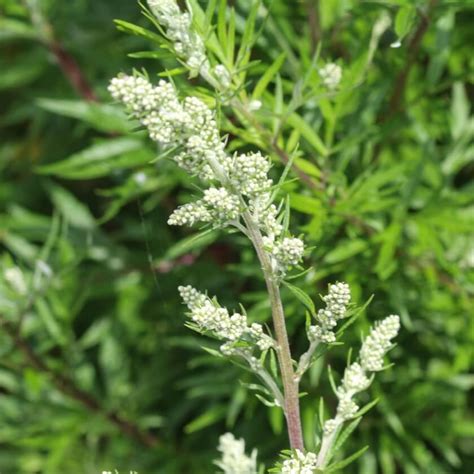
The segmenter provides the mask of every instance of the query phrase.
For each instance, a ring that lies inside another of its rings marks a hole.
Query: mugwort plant
[[[200,184],[200,192],[196,199],[177,208],[169,217],[168,225],[219,229],[242,234],[253,248],[258,259],[271,309],[272,326],[268,328],[250,320],[244,307],[235,313],[218,303],[217,297],[206,293],[205,289],[184,285],[177,288],[187,309],[188,328],[222,341],[215,355],[246,364],[263,386],[263,402],[283,410],[286,422],[289,450],[282,451],[282,459],[269,471],[295,474],[326,473],[343,467],[361,453],[331,464],[337,451],[371,405],[361,408],[357,402],[357,395],[368,388],[377,372],[385,369],[384,358],[400,328],[399,316],[391,315],[375,324],[363,341],[357,359],[350,358],[340,383],[335,389],[337,408],[333,418],[323,420],[318,451],[312,453],[305,449],[300,410],[300,381],[317,357],[336,343],[342,332],[337,324],[354,315],[349,285],[343,281],[330,284],[319,310],[315,310],[310,296],[286,281],[293,270],[301,268],[306,251],[303,238],[291,234],[289,207],[283,190],[293,165],[291,156],[277,183],[270,177],[271,159],[259,150],[238,151],[220,131],[219,107],[227,105],[248,118],[263,104],[247,94],[246,71],[250,59],[251,39],[245,37],[237,56],[223,54],[208,18],[195,1],[189,1],[186,11],[174,0],[148,0],[147,16],[155,22],[163,38],[162,46],[178,60],[193,79],[199,77],[208,84],[214,95],[212,101],[200,92],[183,94],[171,80],[151,81],[145,73],[120,74],[110,82],[109,90],[114,100],[122,104],[132,119],[137,120],[160,149]],[[310,309],[307,328],[308,349],[298,358],[292,353],[280,291],[285,284]],[[246,454],[244,441],[227,432],[220,439],[218,449],[222,456],[214,463],[225,474],[255,474],[264,468],[257,463],[257,451]],[[343,69],[333,62],[317,68],[321,87],[330,93],[336,92],[343,78]],[[278,370],[271,370],[271,361],[276,359]]]

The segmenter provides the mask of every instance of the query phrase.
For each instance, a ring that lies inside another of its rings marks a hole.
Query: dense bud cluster
[[[233,186],[237,189],[244,195],[250,197],[261,194],[264,189],[272,187],[273,181],[267,177],[271,166],[269,159],[261,155],[258,151],[257,153],[237,154],[233,157],[232,168],[230,176],[230,180]]]
[[[219,178],[216,173],[222,174],[229,168],[231,160],[226,153],[212,111],[201,101],[194,97],[187,97],[184,101],[180,101],[176,91],[171,83],[161,80],[157,86],[153,86],[145,78],[137,76],[130,76],[122,74],[111,80],[109,90],[113,97],[125,105],[129,113],[146,127],[151,138],[159,143],[164,147],[175,147],[181,151],[174,158],[180,167],[206,181]]]
[[[204,332],[210,332],[218,338],[227,341],[221,348],[224,355],[232,355],[233,351],[233,343],[240,341],[257,346],[260,350],[264,350],[268,349],[274,345],[273,339],[264,333],[261,325],[257,323],[252,323],[249,327],[246,316],[239,313],[230,314],[226,308],[221,307],[214,301],[190,286],[180,286],[178,289],[183,300],[190,311],[190,318],[197,325],[198,329]]]
[[[291,458],[284,461],[281,468],[281,474],[313,474],[317,466],[317,455],[311,452],[304,453],[297,449],[292,454]]]
[[[384,356],[391,346],[391,341],[397,334],[400,328],[400,321],[398,315],[392,315],[377,323],[363,343],[360,354],[361,364],[365,370],[374,372],[375,371],[380,371],[383,367],[383,360]]]
[[[328,63],[318,71],[324,86],[331,90],[336,89],[340,82],[342,78],[342,68],[338,65],[334,63]]]
[[[198,74],[202,71],[207,72],[211,68],[207,57],[204,43],[200,35],[193,31],[192,24],[192,18],[188,12],[182,12],[177,4],[176,0],[148,0],[148,4],[153,14],[166,31],[166,35],[173,43],[176,54],[183,59],[192,72]]]
[[[391,340],[397,335],[400,328],[399,316],[391,315],[380,322],[376,324],[364,341],[360,353],[360,362],[355,362],[348,366],[345,371],[341,386],[338,387],[337,394],[339,400],[336,417],[330,420],[326,421],[324,428],[325,434],[331,434],[345,421],[354,417],[359,409],[358,405],[353,400],[354,395],[368,388],[371,382],[366,373],[382,370],[383,364],[383,358],[392,345]]]
[[[310,340],[317,340],[328,343],[336,341],[335,335],[333,330],[337,324],[337,321],[344,318],[346,314],[347,308],[351,298],[350,289],[347,283],[341,282],[329,285],[329,293],[322,298],[326,305],[325,309],[320,309],[316,316],[317,324],[309,327],[308,332],[308,336]]]
[[[151,11],[165,31],[167,38],[173,43],[173,47],[176,54],[186,65],[190,70],[192,75],[201,75],[212,82],[217,81],[218,85],[225,89],[229,87],[231,83],[231,79],[228,71],[223,65],[219,64],[212,69],[209,61],[203,39],[194,29],[192,22],[192,18],[189,12],[181,10],[176,0],[147,0]]]
[[[204,223],[211,222],[215,226],[224,226],[230,222],[238,220],[240,213],[240,204],[238,198],[234,195],[230,194],[225,188],[216,188],[212,187],[204,191],[204,196],[201,200],[181,206],[172,213],[168,220],[168,225],[193,225],[199,222]]]
[[[221,453],[221,458],[214,463],[222,470],[224,474],[257,474],[257,461],[256,459],[257,453],[255,449],[250,456],[247,456],[245,452],[245,443],[243,439],[237,439],[230,433],[226,433],[219,438],[219,442],[218,449]]]
[[[172,225],[192,225],[198,223],[208,223],[218,227],[238,223],[246,206],[253,220],[263,233],[267,250],[272,261],[273,270],[276,276],[283,277],[289,269],[301,261],[304,250],[304,245],[301,239],[282,235],[283,228],[278,219],[278,211],[272,200],[270,189],[273,183],[268,174],[271,165],[269,159],[258,152],[230,155],[225,152],[225,143],[221,139],[214,113],[205,103],[195,97],[190,97],[180,100],[173,85],[165,81],[161,80],[157,86],[152,86],[146,78],[132,76],[120,75],[111,81],[109,89],[115,99],[124,103],[129,113],[146,127],[151,138],[165,147],[174,147],[177,151],[174,159],[180,167],[207,182],[220,182],[220,187],[212,186],[205,190],[203,198],[193,203],[186,204],[177,209],[170,217],[168,223]]]

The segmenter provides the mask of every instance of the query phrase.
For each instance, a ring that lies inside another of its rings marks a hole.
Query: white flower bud
[[[190,286],[180,286],[178,290],[184,302],[188,307],[190,311],[190,318],[203,332],[207,331],[212,332],[217,338],[228,341],[219,348],[224,355],[234,355],[238,352],[234,349],[233,343],[240,340],[258,347],[261,351],[266,350],[274,346],[274,342],[272,338],[264,333],[261,324],[255,323],[249,326],[245,315],[238,313],[230,315],[227,309],[219,306],[205,295]]]
[[[230,432],[220,436],[218,449],[222,454],[220,459],[215,461],[215,463],[221,470],[222,468],[224,474],[257,474],[257,463],[256,459],[257,453],[255,449],[249,457],[245,453],[245,443],[243,439],[236,439]]]
[[[319,340],[326,343],[330,343],[335,342],[336,338],[333,330],[336,326],[338,320],[345,317],[347,308],[351,298],[350,289],[347,283],[341,282],[329,285],[328,294],[321,299],[327,304],[325,308],[319,310],[316,316],[318,324],[314,326],[310,326],[308,330],[308,338],[312,341]]]
[[[392,344],[391,340],[397,335],[400,328],[400,321],[399,316],[391,315],[375,325],[363,343],[360,354],[361,364],[365,371],[380,371],[383,367],[383,359],[386,353],[390,348]]]
[[[16,291],[20,295],[25,295],[28,290],[26,282],[23,273],[20,268],[16,267],[12,267],[4,270],[4,277],[5,281],[9,284],[12,289]]]
[[[350,391],[359,392],[364,390],[370,385],[370,381],[365,374],[364,370],[359,363],[355,362],[346,368],[344,375],[343,382],[343,386],[346,391]]]
[[[310,452],[304,453],[297,449],[292,453],[292,454],[290,459],[285,460],[282,464],[281,471],[282,474],[313,474],[317,466],[317,457],[315,453]]]
[[[334,63],[329,63],[319,70],[319,74],[325,87],[331,90],[335,89],[339,84],[342,78],[342,68],[338,65]]]

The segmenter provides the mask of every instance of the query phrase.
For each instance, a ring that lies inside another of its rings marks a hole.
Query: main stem
[[[298,383],[295,376],[286,327],[285,318],[278,284],[275,278],[270,259],[264,248],[264,244],[260,230],[247,211],[243,216],[249,234],[261,264],[265,280],[270,301],[275,334],[278,345],[277,354],[281,373],[284,392],[284,410],[287,422],[287,428],[291,448],[304,451],[304,447],[301,424],[299,401],[299,394]]]

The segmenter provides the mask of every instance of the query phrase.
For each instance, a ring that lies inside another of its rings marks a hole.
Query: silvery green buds
[[[243,439],[237,439],[230,433],[226,433],[219,438],[219,442],[218,449],[221,453],[221,459],[215,461],[215,464],[221,469],[224,474],[257,474],[257,451],[253,450],[250,456],[246,455],[245,450],[245,443]]]

